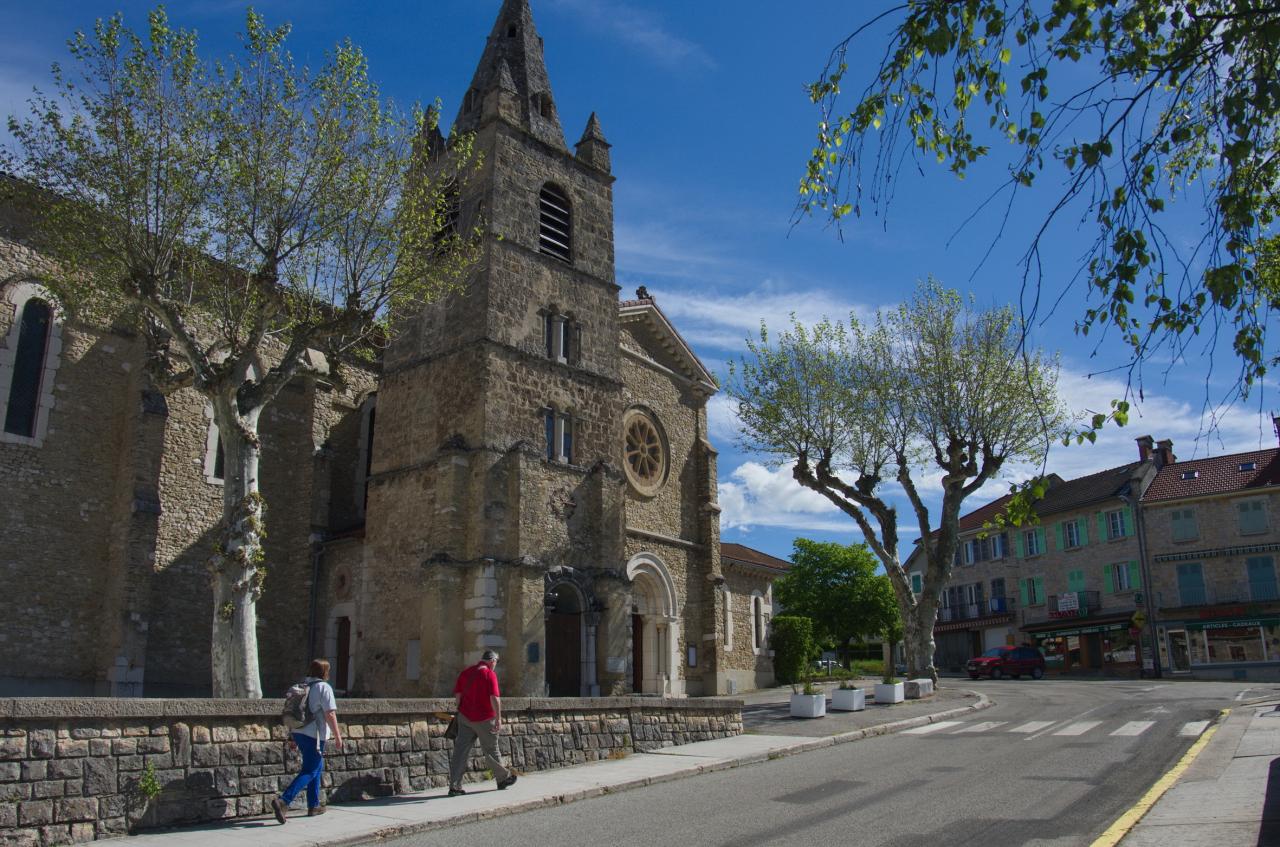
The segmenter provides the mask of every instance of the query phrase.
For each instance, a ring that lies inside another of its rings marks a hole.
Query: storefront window
[[[1106,663],[1115,664],[1136,663],[1138,659],[1138,646],[1136,640],[1131,637],[1127,631],[1121,630],[1116,630],[1107,633],[1104,637],[1103,646],[1103,658]]]
[[[1280,661],[1280,625],[1272,624],[1262,626],[1263,638],[1265,645],[1266,656],[1268,661]]]
[[[1239,627],[1205,629],[1203,634],[1207,640],[1208,662],[1215,663],[1261,662],[1265,660],[1264,650],[1260,627],[1256,626],[1243,626]]]
[[[1040,640],[1039,646],[1045,657],[1047,667],[1054,668],[1061,668],[1065,665],[1066,639],[1062,637],[1048,637]]]

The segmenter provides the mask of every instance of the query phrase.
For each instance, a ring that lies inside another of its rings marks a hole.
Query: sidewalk
[[[1160,847],[1171,844],[1187,847],[1206,845],[1280,845],[1280,705],[1273,701],[1236,707],[1217,728],[1213,736],[1177,780],[1119,843],[1124,847]]]
[[[985,696],[946,688],[929,701],[914,701],[890,707],[870,705],[861,713],[831,713],[824,720],[786,720],[805,731],[802,736],[754,733],[631,755],[626,758],[521,775],[517,785],[499,793],[492,782],[468,784],[468,795],[449,799],[444,788],[413,794],[330,807],[324,817],[311,819],[302,810],[283,827],[270,817],[226,822],[129,836],[130,847],[218,847],[234,836],[236,847],[336,847],[401,836],[580,800],[634,788],[760,762],[952,718],[991,705]],[[849,730],[846,719],[855,716],[859,725]],[[774,689],[777,698],[786,696],[790,690]]]

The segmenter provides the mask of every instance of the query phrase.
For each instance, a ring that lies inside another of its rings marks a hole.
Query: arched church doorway
[[[627,565],[627,575],[632,581],[632,689],[636,693],[683,696],[683,688],[675,655],[676,646],[679,642],[679,626],[675,611],[675,594],[674,585],[665,564],[654,554],[642,553],[633,558]]]
[[[576,697],[582,695],[583,597],[571,583],[561,583],[549,589],[546,602],[547,610],[545,625],[546,631],[546,681],[550,697]]]

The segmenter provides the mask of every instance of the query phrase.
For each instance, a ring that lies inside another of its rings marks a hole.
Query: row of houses
[[[1275,562],[1280,543],[1280,450],[1270,449],[1178,462],[1169,441],[1138,438],[1138,461],[1075,479],[1050,476],[1045,497],[1035,505],[1039,523],[995,531],[991,522],[1009,500],[1003,497],[960,518],[961,539],[951,579],[943,593],[935,630],[937,667],[957,671],[969,657],[1003,644],[1032,644],[1043,650],[1050,672],[1133,676],[1154,674],[1237,679],[1280,679],[1280,603]],[[905,565],[917,590],[922,582],[923,559],[915,554]]]

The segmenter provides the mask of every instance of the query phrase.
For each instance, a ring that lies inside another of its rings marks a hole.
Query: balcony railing
[[[1172,591],[1157,592],[1156,597],[1157,605],[1163,608],[1257,602],[1267,602],[1280,600],[1280,589],[1274,580],[1261,581],[1216,582],[1208,586],[1184,586]]]
[[[978,604],[960,604],[939,609],[938,620],[942,622],[948,622],[977,619],[981,616],[981,611],[982,607]]]

